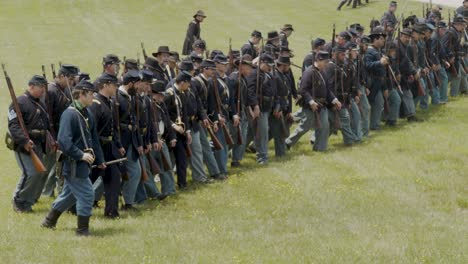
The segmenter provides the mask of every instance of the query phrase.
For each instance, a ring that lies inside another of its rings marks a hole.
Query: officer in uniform
[[[167,108],[164,102],[165,96],[165,90],[164,82],[160,81],[156,81],[151,84],[151,96],[153,105],[152,110],[152,117],[151,119],[156,130],[152,132],[157,134],[157,143],[153,145],[153,154],[160,168],[159,176],[161,184],[161,191],[164,196],[174,195],[176,192],[172,169],[171,158],[168,146],[171,148],[175,147],[176,141],[176,136],[171,126],[171,123]]]
[[[326,79],[328,78],[332,78],[332,76],[324,76],[324,71],[328,64],[330,58],[328,52],[324,51],[317,52],[314,65],[306,69],[303,74],[299,91],[301,98],[299,102],[302,108],[303,114],[301,117],[300,123],[293,133],[286,139],[286,144],[288,148],[297,143],[301,136],[308,132],[310,129],[315,128],[315,132],[316,140],[313,146],[313,151],[325,151],[328,146],[329,130],[328,113],[327,104],[331,104],[335,105],[337,109],[341,109],[341,104],[332,92],[327,88]]]
[[[275,106],[279,104],[276,95],[276,90],[273,84],[273,78],[271,71],[275,63],[273,57],[267,53],[265,53],[260,56],[259,65],[247,78],[248,92],[248,104],[254,109],[252,118],[257,120],[253,121],[256,124],[254,128],[255,132],[255,141],[257,159],[257,163],[264,166],[268,161],[268,157],[269,123],[268,125],[269,117]]]
[[[60,128],[58,134],[58,139],[59,149],[63,152],[62,163],[62,173],[65,180],[63,190],[53,203],[50,211],[43,221],[42,226],[48,228],[54,228],[61,213],[68,209],[76,202],[76,206],[78,219],[76,234],[85,236],[89,235],[89,221],[92,214],[92,209],[94,198],[94,194],[90,178],[91,166],[94,162],[101,170],[106,168],[102,151],[99,143],[94,116],[88,108],[93,102],[93,95],[95,88],[93,84],[87,81],[83,80],[75,86],[72,95],[74,101],[73,105],[66,109],[62,115],[60,122]]]
[[[99,140],[105,160],[110,161],[124,157],[117,150],[117,138],[118,125],[115,117],[116,113],[115,104],[115,95],[117,91],[117,85],[118,81],[116,76],[106,73],[104,73],[95,80],[94,84],[99,92],[95,96],[93,103],[89,108],[95,117]],[[97,179],[100,175],[104,186],[105,202],[104,216],[110,218],[115,218],[119,217],[118,206],[118,201],[120,190],[120,172],[118,164],[112,164],[107,166],[104,171],[98,168],[92,169],[92,178]]]
[[[184,42],[183,47],[182,54],[184,55],[188,55],[191,53],[193,44],[196,40],[200,39],[200,34],[201,32],[200,25],[206,17],[205,13],[201,10],[198,10],[196,14],[193,16],[194,20],[189,23]]]
[[[59,127],[60,118],[62,114],[71,102],[71,95],[66,87],[74,87],[76,79],[79,73],[79,69],[75,66],[70,64],[63,64],[60,68],[57,76],[54,80],[48,84],[47,93],[47,100],[44,102],[49,114],[50,124],[50,131],[54,139],[56,140]],[[46,155],[45,159],[45,163],[48,173],[47,181],[43,193],[47,195],[52,196],[58,180],[59,192],[64,182],[56,177],[56,155],[54,151]]]
[[[131,210],[135,209],[134,207],[136,191],[142,174],[139,159],[142,154],[143,156],[143,144],[142,139],[137,130],[138,126],[136,120],[136,100],[137,90],[141,83],[141,79],[138,71],[134,70],[129,70],[123,77],[123,85],[120,86],[115,98],[119,105],[119,109],[118,113],[119,117],[119,121],[120,137],[117,141],[117,146],[121,156],[126,155],[127,159],[125,163],[128,176],[128,180],[123,183],[122,190],[122,194],[125,203],[122,207],[123,210]]]
[[[8,135],[11,139],[12,144],[7,145],[10,149],[15,151],[15,156],[19,166],[22,170],[22,174],[15,190],[12,202],[14,211],[22,213],[32,211],[31,207],[35,204],[41,193],[44,186],[46,177],[45,173],[36,171],[29,153],[32,149],[36,153],[42,162],[45,157],[46,137],[49,127],[49,118],[45,106],[40,100],[44,93],[47,81],[43,76],[36,75],[28,83],[29,87],[25,93],[17,98],[18,103],[24,123],[26,129],[29,134],[29,140],[25,135],[21,127],[14,107],[10,104],[8,116]]]
[[[262,36],[261,32],[255,30],[251,33],[251,37],[241,48],[241,53],[245,55],[246,54],[250,55],[252,58],[256,58],[258,55],[258,46],[262,38]]]
[[[173,86],[167,89],[167,95],[165,99],[165,103],[167,106],[171,123],[171,129],[173,129],[176,135],[176,141],[175,145],[172,149],[175,158],[177,173],[177,183],[180,189],[185,189],[187,185],[186,175],[187,171],[187,159],[186,150],[191,143],[191,129],[189,121],[188,123],[186,97],[185,93],[190,85],[191,75],[186,72],[181,72],[177,77]]]

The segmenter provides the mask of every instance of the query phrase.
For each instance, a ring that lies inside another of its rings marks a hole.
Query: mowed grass
[[[110,221],[103,218],[102,210],[96,210],[91,222],[92,238],[75,238],[76,217],[66,214],[62,217],[55,231],[41,229],[39,225],[53,199],[43,197],[34,208],[35,214],[20,215],[12,211],[10,201],[19,173],[13,154],[0,144],[1,183],[0,187],[0,258],[2,263],[162,263],[166,262],[199,263],[339,263],[343,262],[368,263],[467,263],[467,233],[468,182],[467,178],[468,144],[466,137],[468,129],[468,99],[461,98],[421,114],[427,122],[415,124],[402,123],[396,129],[384,129],[357,147],[344,148],[339,137],[333,136],[328,153],[312,153],[307,136],[283,159],[275,159],[266,167],[256,167],[252,154],[247,155],[243,168],[233,170],[229,181],[204,187],[194,187],[162,202],[149,201],[136,213],[123,213],[120,220]],[[204,9],[209,16],[202,26],[202,37],[207,40],[209,49],[227,50],[229,37],[233,38],[233,47],[239,47],[255,28],[265,33],[291,22],[296,30],[289,42],[296,55],[293,61],[298,65],[308,51],[310,38],[320,36],[327,39],[331,37],[331,24],[337,23],[337,33],[347,23],[360,22],[366,26],[372,16],[379,18],[387,6],[387,1],[376,2],[355,11],[334,12],[337,3],[330,1],[200,1],[194,2],[180,1],[4,1],[0,4],[0,60],[6,63],[18,93],[23,90],[29,77],[40,72],[40,65],[61,62],[76,64],[96,78],[103,54],[112,52],[121,56],[136,57],[140,41],[144,41],[149,53],[160,45],[166,45],[180,51],[189,19],[197,9]],[[7,106],[10,102],[3,79],[0,84],[4,92],[0,93],[0,119],[4,122],[0,129],[1,135],[5,133]],[[404,11],[418,13],[420,5],[410,2]]]

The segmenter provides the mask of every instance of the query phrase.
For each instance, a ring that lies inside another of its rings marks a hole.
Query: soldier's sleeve
[[[451,58],[455,56],[453,52],[453,40],[450,33],[448,31],[442,38],[442,47],[445,47],[445,51],[447,58]]]
[[[95,157],[95,164],[99,165],[104,163],[105,162],[103,153],[99,140],[99,138],[97,130],[97,121],[94,116],[92,112],[93,111],[88,110],[90,123],[91,124],[90,129],[92,140],[92,147],[94,151]]]
[[[78,114],[73,112],[76,110],[68,110],[70,109],[64,111],[61,117],[60,122],[60,127],[57,140],[58,142],[59,148],[65,155],[70,157],[75,160],[80,160],[83,156],[83,151],[76,146],[73,141],[73,135],[74,131],[80,132],[80,130],[78,126],[80,121],[78,118]]]
[[[231,77],[229,78],[227,83],[229,91],[229,109],[230,115],[231,117],[238,114],[237,111],[238,90],[239,86],[238,85],[237,79],[237,75],[232,75],[232,79]]]
[[[119,114],[119,107],[117,103],[116,105],[117,100],[115,97],[112,103],[113,103],[113,114],[112,112],[113,117],[113,121],[114,131],[113,140],[117,148],[119,149],[123,147],[122,145],[119,130],[120,132],[120,125],[118,122],[118,118],[117,118]]]
[[[299,92],[304,101],[304,104],[308,105],[309,102],[314,99],[311,93],[312,89],[314,89],[312,82],[312,74],[314,74],[313,69],[309,68],[309,69],[305,71],[302,77],[300,85]]]
[[[218,114],[219,114],[217,110],[217,102],[216,98],[214,94],[215,91],[214,90],[215,88],[213,84],[214,81],[212,80],[208,82],[208,87],[207,106],[207,115],[211,121],[215,122],[218,121]]]
[[[161,103],[161,108],[163,109],[163,113],[161,113],[163,117],[164,125],[165,123],[166,138],[169,141],[176,139],[176,135],[174,131],[171,126],[172,124],[172,123],[168,114],[168,112],[167,107],[165,103]]]
[[[25,145],[28,141],[25,134],[24,133],[19,124],[16,111],[14,110],[13,105],[10,105],[8,115],[8,129],[13,140],[13,141],[21,147]],[[18,103],[22,112],[22,104],[21,106],[19,99]]]
[[[372,73],[378,72],[378,68],[384,67],[383,66],[378,59],[369,52],[364,56],[364,64],[367,71],[371,73],[374,72]]]
[[[257,87],[256,73],[258,69],[254,71],[246,78],[247,88],[247,94],[248,92],[247,99],[247,104],[250,106],[254,106],[259,104],[258,102],[258,98],[256,92]]]
[[[151,143],[152,144],[157,142],[158,128],[158,126],[156,126],[156,123],[154,111],[156,107],[153,103],[150,102],[149,104],[148,115],[148,137],[149,143]]]

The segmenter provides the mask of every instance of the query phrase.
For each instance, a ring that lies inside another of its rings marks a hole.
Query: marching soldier
[[[280,53],[282,48],[289,48],[289,43],[287,39],[291,35],[294,30],[291,24],[285,24],[280,30],[279,37],[279,41]]]
[[[317,53],[314,64],[305,71],[302,77],[301,84],[299,91],[301,95],[300,105],[301,105],[303,113],[299,125],[295,130],[286,140],[286,144],[288,149],[297,143],[301,136],[308,132],[310,129],[315,128],[315,133],[316,139],[312,149],[315,151],[326,151],[328,146],[329,131],[328,112],[326,104],[330,104],[335,105],[337,109],[341,109],[341,104],[332,92],[327,88],[326,79],[328,78],[332,78],[332,76],[324,76],[324,71],[330,61],[329,53],[325,51],[321,51]]]
[[[464,52],[460,43],[461,41],[460,33],[461,34],[466,26],[466,23],[463,17],[455,17],[450,28],[442,38],[442,42],[444,47],[446,48],[446,52],[450,66],[448,69],[449,73],[449,80],[451,84],[450,96],[457,96],[460,91],[461,80],[462,62],[460,54]]]
[[[280,41],[279,35],[277,31],[270,31],[267,36],[268,36],[267,40],[265,44],[263,52],[267,53],[274,58],[275,58],[276,53],[279,51],[279,47]]]
[[[18,120],[18,116],[13,105],[9,106],[8,121],[8,135],[11,140],[7,147],[15,152],[15,156],[19,166],[22,171],[22,174],[15,190],[12,202],[14,211],[22,213],[27,212],[32,212],[32,207],[40,196],[45,183],[46,176],[44,172],[38,172],[35,168],[30,153],[33,149],[41,161],[44,160],[46,151],[46,134],[49,128],[49,123],[48,114],[44,105],[40,100],[44,93],[48,81],[43,77],[35,74],[29,82],[27,91],[22,95],[17,98],[20,111],[23,118],[26,131],[29,133],[29,139],[26,137]]]
[[[152,55],[156,58],[156,62],[147,58],[145,61],[145,66],[147,66],[149,70],[153,71],[154,77],[155,79],[163,81],[167,84],[170,80],[169,75],[166,69],[166,65],[167,65],[170,54],[170,52],[169,47],[165,46],[159,46],[157,52],[152,53]]]
[[[103,67],[103,72],[116,76],[118,76],[118,75],[120,68],[120,64],[121,62],[117,55],[111,54],[109,54],[104,57],[103,58],[103,63],[102,61]]]
[[[152,113],[153,117],[151,120],[154,122],[156,130],[155,132],[157,136],[157,143],[153,145],[153,152],[157,162],[158,162],[160,169],[160,174],[159,174],[161,185],[161,191],[164,196],[172,195],[176,193],[175,185],[172,170],[171,158],[168,146],[171,148],[175,147],[176,141],[176,136],[171,126],[171,122],[169,117],[167,108],[164,103],[165,93],[166,90],[163,81],[156,81],[151,84],[152,98],[153,102]]]
[[[369,36],[363,36],[359,44],[360,48],[360,52],[358,54],[357,63],[357,67],[359,75],[359,79],[361,95],[359,99],[359,102],[361,106],[361,117],[362,137],[369,137],[370,123],[370,105],[368,100],[368,96],[370,92],[368,84],[368,74],[365,68],[364,59],[364,55],[366,54],[370,40]]]
[[[75,81],[79,73],[78,67],[68,64],[62,64],[54,81],[48,84],[47,95],[47,102],[45,102],[49,115],[50,123],[50,130],[54,139],[56,140],[59,127],[60,118],[62,114],[72,102],[72,97],[67,88],[72,87],[76,84]],[[59,193],[64,181],[57,178],[56,171],[56,153],[53,152],[46,154],[45,161],[48,172],[47,181],[45,185],[44,193],[51,195],[53,194],[57,181],[59,186]]]
[[[358,48],[356,43],[349,42],[346,46],[347,52],[346,50],[345,72],[347,76],[345,80],[345,86],[351,93],[348,98],[350,105],[349,104],[350,122],[351,128],[353,132],[356,137],[356,142],[360,142],[362,139],[362,128],[360,104],[360,98],[362,97],[362,93],[360,85],[360,74],[357,66],[358,52]]]
[[[447,26],[445,22],[441,21],[436,26],[435,34],[432,35],[431,39],[432,43],[431,48],[432,46],[433,61],[436,65],[436,67],[439,71],[440,83],[439,87],[439,91],[440,103],[444,104],[448,102],[448,79],[447,68],[451,65],[447,62],[449,60],[447,56],[445,46],[444,48],[442,41],[442,37],[446,34]]]
[[[126,155],[127,159],[125,163],[126,171],[128,175],[128,180],[123,182],[122,189],[122,194],[125,204],[121,206],[123,210],[134,210],[135,197],[138,185],[142,174],[141,167],[139,160],[141,155],[143,155],[143,140],[137,129],[138,127],[136,118],[136,100],[137,90],[141,83],[141,79],[138,71],[134,70],[129,70],[123,77],[123,82],[116,95],[116,100],[119,105],[118,114],[119,121],[120,137],[117,143],[118,150],[122,156]]]
[[[247,98],[248,94],[246,77],[250,75],[253,69],[252,56],[248,54],[246,54],[234,62],[237,64],[238,71],[234,72],[229,76],[229,80],[228,82],[230,90],[230,110],[233,114],[232,121],[233,119],[231,133],[234,140],[234,144],[232,147],[232,158],[231,167],[239,167],[244,154],[247,139],[248,123],[248,111],[249,107],[247,103]]]
[[[369,75],[370,84],[369,85],[370,93],[368,97],[371,106],[370,119],[370,130],[379,130],[382,113],[384,106],[383,90],[385,89],[386,67],[389,63],[388,57],[382,55],[381,49],[385,46],[385,35],[383,27],[379,26],[374,28],[369,36],[371,44],[368,48],[366,53],[364,56],[364,65]]]
[[[257,163],[261,165],[266,165],[268,161],[268,155],[269,125],[268,123],[270,114],[271,114],[275,106],[279,104],[276,95],[276,91],[273,82],[273,77],[270,73],[274,64],[274,60],[272,56],[267,53],[265,53],[260,56],[259,65],[250,75],[247,79],[249,99],[248,104],[254,109],[252,119],[255,119],[255,142],[257,159]]]
[[[334,133],[341,129],[344,144],[348,146],[353,144],[359,141],[358,137],[356,136],[351,128],[351,123],[350,114],[348,110],[351,106],[351,98],[355,99],[358,95],[356,87],[352,85],[354,76],[352,74],[349,70],[349,65],[345,65],[346,51],[348,50],[344,47],[340,46],[335,48],[334,53],[333,51],[334,57],[330,62],[328,66],[325,70],[325,73],[328,78],[327,81],[327,86],[342,104],[339,110],[335,104],[329,108],[329,119],[332,126],[331,132]]]
[[[94,85],[87,81],[83,80],[75,86],[72,93],[72,97],[74,101],[73,105],[66,109],[61,117],[58,138],[59,149],[63,152],[62,163],[62,173],[65,180],[63,190],[53,203],[51,209],[41,225],[47,228],[55,228],[58,219],[63,212],[68,209],[76,202],[76,206],[78,222],[77,226],[76,235],[89,236],[89,221],[92,214],[92,208],[94,200],[94,194],[90,178],[91,169],[91,165],[95,163],[101,170],[106,168],[101,148],[99,144],[94,116],[88,108],[93,102]]]
[[[381,19],[380,24],[381,25],[384,27],[387,22],[391,22],[394,25],[396,25],[398,21],[395,15],[395,14],[397,7],[397,2],[395,1],[391,1],[389,5],[388,11],[385,12]]]
[[[290,57],[286,56],[280,56],[276,61],[276,69],[273,70],[275,79],[276,97],[279,103],[274,106],[273,113],[269,119],[271,135],[274,140],[275,150],[275,157],[281,157],[286,155],[286,147],[285,140],[289,135],[289,125],[292,118],[291,114],[292,108],[292,91],[294,83],[290,76]]]
[[[215,63],[211,60],[204,60],[200,65],[200,74],[193,78],[191,85],[192,89],[197,93],[200,99],[202,106],[202,108],[206,115],[208,108],[208,94],[211,89],[212,91],[210,79],[214,76],[216,68]],[[207,166],[210,176],[216,179],[223,180],[227,177],[221,173],[208,140],[209,129],[212,129],[214,133],[218,131],[218,125],[214,124],[212,125],[205,122],[200,130],[200,141],[202,146],[203,152],[203,159]]]
[[[167,89],[167,95],[165,99],[165,103],[167,106],[171,122],[171,127],[174,131],[176,135],[176,141],[175,145],[172,149],[175,158],[177,173],[177,183],[180,189],[185,189],[187,185],[186,175],[187,171],[187,159],[186,152],[188,147],[191,143],[191,128],[187,116],[187,106],[185,93],[190,85],[191,75],[185,72],[181,72],[177,77],[173,86]]]
[[[117,85],[118,81],[116,76],[104,72],[101,76],[96,79],[95,85],[99,92],[95,96],[93,103],[89,108],[95,117],[96,128],[98,132],[99,141],[106,161],[111,161],[123,157],[117,150],[117,142],[118,138],[116,132],[118,130],[115,116],[116,112],[114,98],[117,91]],[[102,177],[102,181],[104,186],[105,202],[104,216],[110,218],[119,218],[118,205],[118,201],[120,190],[120,172],[118,164],[107,165],[104,171],[98,168],[92,170],[93,178]]]
[[[206,17],[205,13],[201,10],[198,10],[196,14],[193,16],[194,20],[190,22],[190,23],[187,30],[185,39],[184,41],[182,54],[184,55],[188,55],[190,54],[192,50],[192,46],[195,41],[201,39],[200,35],[201,31],[200,27],[200,23],[202,23]]]
[[[250,55],[252,58],[256,58],[258,55],[258,46],[262,38],[262,35],[260,31],[254,30],[251,34],[251,38],[249,39],[247,43],[244,44],[241,48],[241,53],[245,55],[246,54]]]
[[[326,43],[324,39],[318,38],[312,41],[312,51],[308,54],[306,56],[303,61],[302,68],[302,73],[310,66],[314,64],[316,54],[321,50],[323,49]]]
[[[220,54],[215,57],[214,59],[216,70],[211,80],[209,87],[207,100],[208,104],[207,113],[213,123],[217,125],[218,129],[214,132],[223,149],[215,150],[214,154],[220,173],[227,176],[227,166],[229,146],[228,145],[228,137],[230,137],[229,128],[230,118],[231,114],[229,110],[229,97],[230,97],[226,73],[228,61],[224,55]],[[223,132],[226,131],[226,134]]]
[[[413,94],[412,89],[415,85],[415,81],[420,78],[420,74],[417,70],[413,63],[413,55],[409,48],[409,44],[411,37],[412,33],[412,29],[404,28],[400,33],[399,39],[397,41],[398,52],[397,57],[400,61],[399,65],[399,69],[401,76],[401,84],[403,92],[403,95],[401,96],[403,108],[402,116],[407,118],[411,122],[420,120],[416,116],[416,110],[413,98]]]

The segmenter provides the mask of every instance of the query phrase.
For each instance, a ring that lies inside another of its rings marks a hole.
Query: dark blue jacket
[[[89,177],[91,170],[91,166],[81,159],[84,153],[85,147],[84,139],[88,147],[93,149],[96,158],[95,160],[95,164],[100,164],[104,163],[104,157],[99,143],[99,139],[97,134],[96,123],[91,111],[86,108],[80,111],[72,107],[68,107],[63,113],[60,120],[60,128],[58,132],[58,140],[59,148],[65,156],[62,171],[64,175],[70,175],[71,173],[72,163],[76,162],[76,169],[75,173],[76,177],[83,178]],[[80,126],[82,127],[85,138],[82,137]]]

